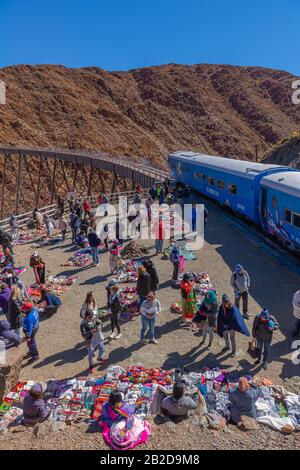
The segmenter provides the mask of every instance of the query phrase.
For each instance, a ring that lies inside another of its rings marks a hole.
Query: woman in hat
[[[44,422],[49,416],[51,411],[47,406],[43,396],[47,389],[47,385],[44,383],[36,383],[32,387],[27,395],[24,399],[23,406],[23,425],[33,425]]]
[[[30,259],[30,267],[32,267],[35,275],[35,279],[37,284],[44,284],[45,282],[45,263],[42,259],[38,252],[34,252]]]
[[[180,285],[181,289],[182,307],[182,322],[186,323],[188,321],[192,321],[195,314],[196,302],[196,296],[193,284],[190,279],[189,275],[186,273],[184,273],[183,278]]]

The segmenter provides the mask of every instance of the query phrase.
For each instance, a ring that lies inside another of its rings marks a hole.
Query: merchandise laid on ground
[[[91,260],[91,252],[90,248],[84,248],[77,251],[69,258],[67,262],[61,265],[62,266],[82,267],[86,266]]]
[[[46,279],[46,283],[42,286],[51,292],[59,295],[63,293],[66,289],[74,284],[77,280],[79,276],[72,275],[74,276],[57,276],[59,277],[50,276]],[[34,297],[40,297],[41,293],[41,286],[37,284],[32,284],[28,289],[28,294]]]
[[[47,380],[47,390],[45,394],[45,398],[50,411],[49,421],[63,421],[67,423],[78,423],[82,421],[87,421],[91,424],[101,421],[102,407],[107,400],[111,391],[117,390],[123,393],[122,408],[126,409],[123,422],[112,426],[110,430],[99,427],[108,443],[114,448],[125,448],[134,447],[145,440],[141,438],[141,434],[148,439],[151,427],[147,420],[159,410],[160,398],[160,389],[166,395],[171,394],[178,370],[167,371],[162,369],[148,369],[141,366],[134,366],[126,370],[116,365],[109,368],[105,375],[97,377],[81,377],[68,380]],[[198,403],[201,408],[201,415],[205,416],[210,427],[214,429],[221,429],[230,419],[229,394],[237,388],[238,372],[227,372],[216,368],[205,370],[199,373],[187,372],[180,376],[180,380],[185,383],[186,394],[198,401],[198,390],[205,399],[205,405]],[[249,375],[248,380],[259,388],[259,397],[255,404],[258,415],[257,422],[271,427],[276,430],[287,433],[300,430],[300,396],[290,392],[266,379],[257,377],[253,380]],[[13,427],[22,423],[22,403],[30,388],[34,385],[33,381],[20,382],[8,393],[0,407],[0,430]],[[136,434],[135,438],[129,441],[130,431],[134,427]]]

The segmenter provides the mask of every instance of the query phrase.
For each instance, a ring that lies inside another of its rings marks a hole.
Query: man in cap
[[[235,305],[239,310],[240,303],[240,299],[242,299],[243,305],[243,315],[245,319],[249,319],[250,317],[248,313],[248,295],[250,284],[250,278],[248,272],[239,264],[237,264],[233,273],[231,277],[231,284],[234,290],[235,300]]]
[[[30,390],[27,395],[24,399],[23,406],[23,424],[26,425],[32,426],[38,423],[44,422],[48,418],[50,414],[50,410],[47,406],[43,396],[47,389],[47,385],[44,383],[35,383]]]
[[[24,314],[23,325],[23,331],[25,335],[26,340],[29,351],[27,357],[33,360],[39,360],[39,354],[35,338],[39,328],[39,315],[38,310],[34,308],[32,303],[26,301],[21,308],[22,313]]]

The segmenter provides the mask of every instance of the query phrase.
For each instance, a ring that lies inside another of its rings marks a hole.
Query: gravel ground
[[[117,341],[107,340],[110,333],[109,323],[105,324],[106,352],[109,359],[108,365],[117,363],[124,367],[137,363],[149,366],[168,368],[186,365],[192,370],[219,365],[226,370],[237,369],[240,373],[263,376],[285,385],[289,389],[299,392],[299,366],[292,363],[292,339],[293,321],[291,300],[293,294],[299,287],[299,276],[286,266],[283,259],[273,256],[268,248],[242,231],[216,208],[211,206],[209,210],[209,220],[204,248],[197,254],[198,260],[186,262],[186,271],[207,271],[220,297],[224,292],[232,296],[230,284],[231,269],[237,263],[244,265],[251,276],[250,311],[253,317],[266,305],[280,322],[280,331],[275,332],[271,356],[272,361],[267,372],[255,367],[246,352],[248,339],[238,335],[238,350],[236,358],[232,359],[229,355],[219,356],[224,342],[216,335],[210,352],[199,346],[200,339],[187,328],[180,328],[178,315],[170,313],[170,304],[179,300],[180,292],[170,287],[171,263],[154,255],[153,242],[144,242],[150,249],[150,256],[157,267],[160,279],[160,288],[157,295],[164,309],[158,320],[156,330],[158,345],[141,345],[139,341],[140,325],[139,318],[122,325],[122,338]],[[34,363],[25,362],[22,371],[22,379],[42,380],[52,378],[69,378],[88,374],[87,359],[79,328],[80,322],[79,311],[88,291],[94,289],[99,306],[105,305],[106,297],[105,285],[108,279],[108,253],[102,253],[100,267],[72,268],[59,267],[74,252],[68,238],[63,246],[50,247],[38,250],[47,264],[47,274],[79,274],[78,282],[62,295],[63,304],[58,314],[42,322],[37,339],[40,351],[40,360]],[[299,448],[299,437],[295,435],[284,437],[265,428],[247,434],[235,431],[223,436],[223,431],[212,439],[211,431],[192,433],[189,424],[177,425],[178,432],[166,436],[163,427],[156,428],[146,448],[160,449],[165,448],[183,449],[194,448],[265,448],[266,444],[271,448]],[[16,449],[26,445],[32,448],[104,448],[101,437],[86,432],[81,428],[72,427],[71,431],[65,431],[63,437],[54,433],[45,443],[38,439],[29,439],[30,430],[16,435],[4,436],[0,442],[1,448]],[[33,250],[30,244],[16,248],[17,261],[28,266],[30,254]],[[30,267],[24,276],[27,284],[35,280]],[[95,375],[105,374],[106,366],[100,366]],[[180,426],[187,437],[179,441]],[[249,329],[253,323],[249,320]]]

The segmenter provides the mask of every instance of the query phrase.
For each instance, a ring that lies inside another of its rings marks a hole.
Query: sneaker
[[[244,313],[246,314],[243,314],[243,318],[249,320],[250,319],[250,315],[248,313]]]
[[[115,339],[116,335],[117,337],[116,333],[113,332],[109,337],[111,339]]]
[[[32,356],[32,361],[35,361],[39,360],[39,356]]]
[[[114,339],[117,340],[121,338],[122,337],[122,333],[118,333],[120,334],[117,334],[117,337],[116,335]]]
[[[151,343],[156,344],[158,344],[158,342],[155,338],[151,340]]]
[[[265,361],[263,364],[263,369],[266,370],[268,369],[268,365]]]
[[[236,356],[236,351],[232,351],[231,355],[229,356],[233,358]]]
[[[99,263],[97,263],[96,266],[97,267],[101,264]]]
[[[207,347],[207,350],[210,350],[211,349],[212,343],[209,343]]]
[[[143,344],[148,344],[148,340],[146,339],[142,339],[141,342]]]

